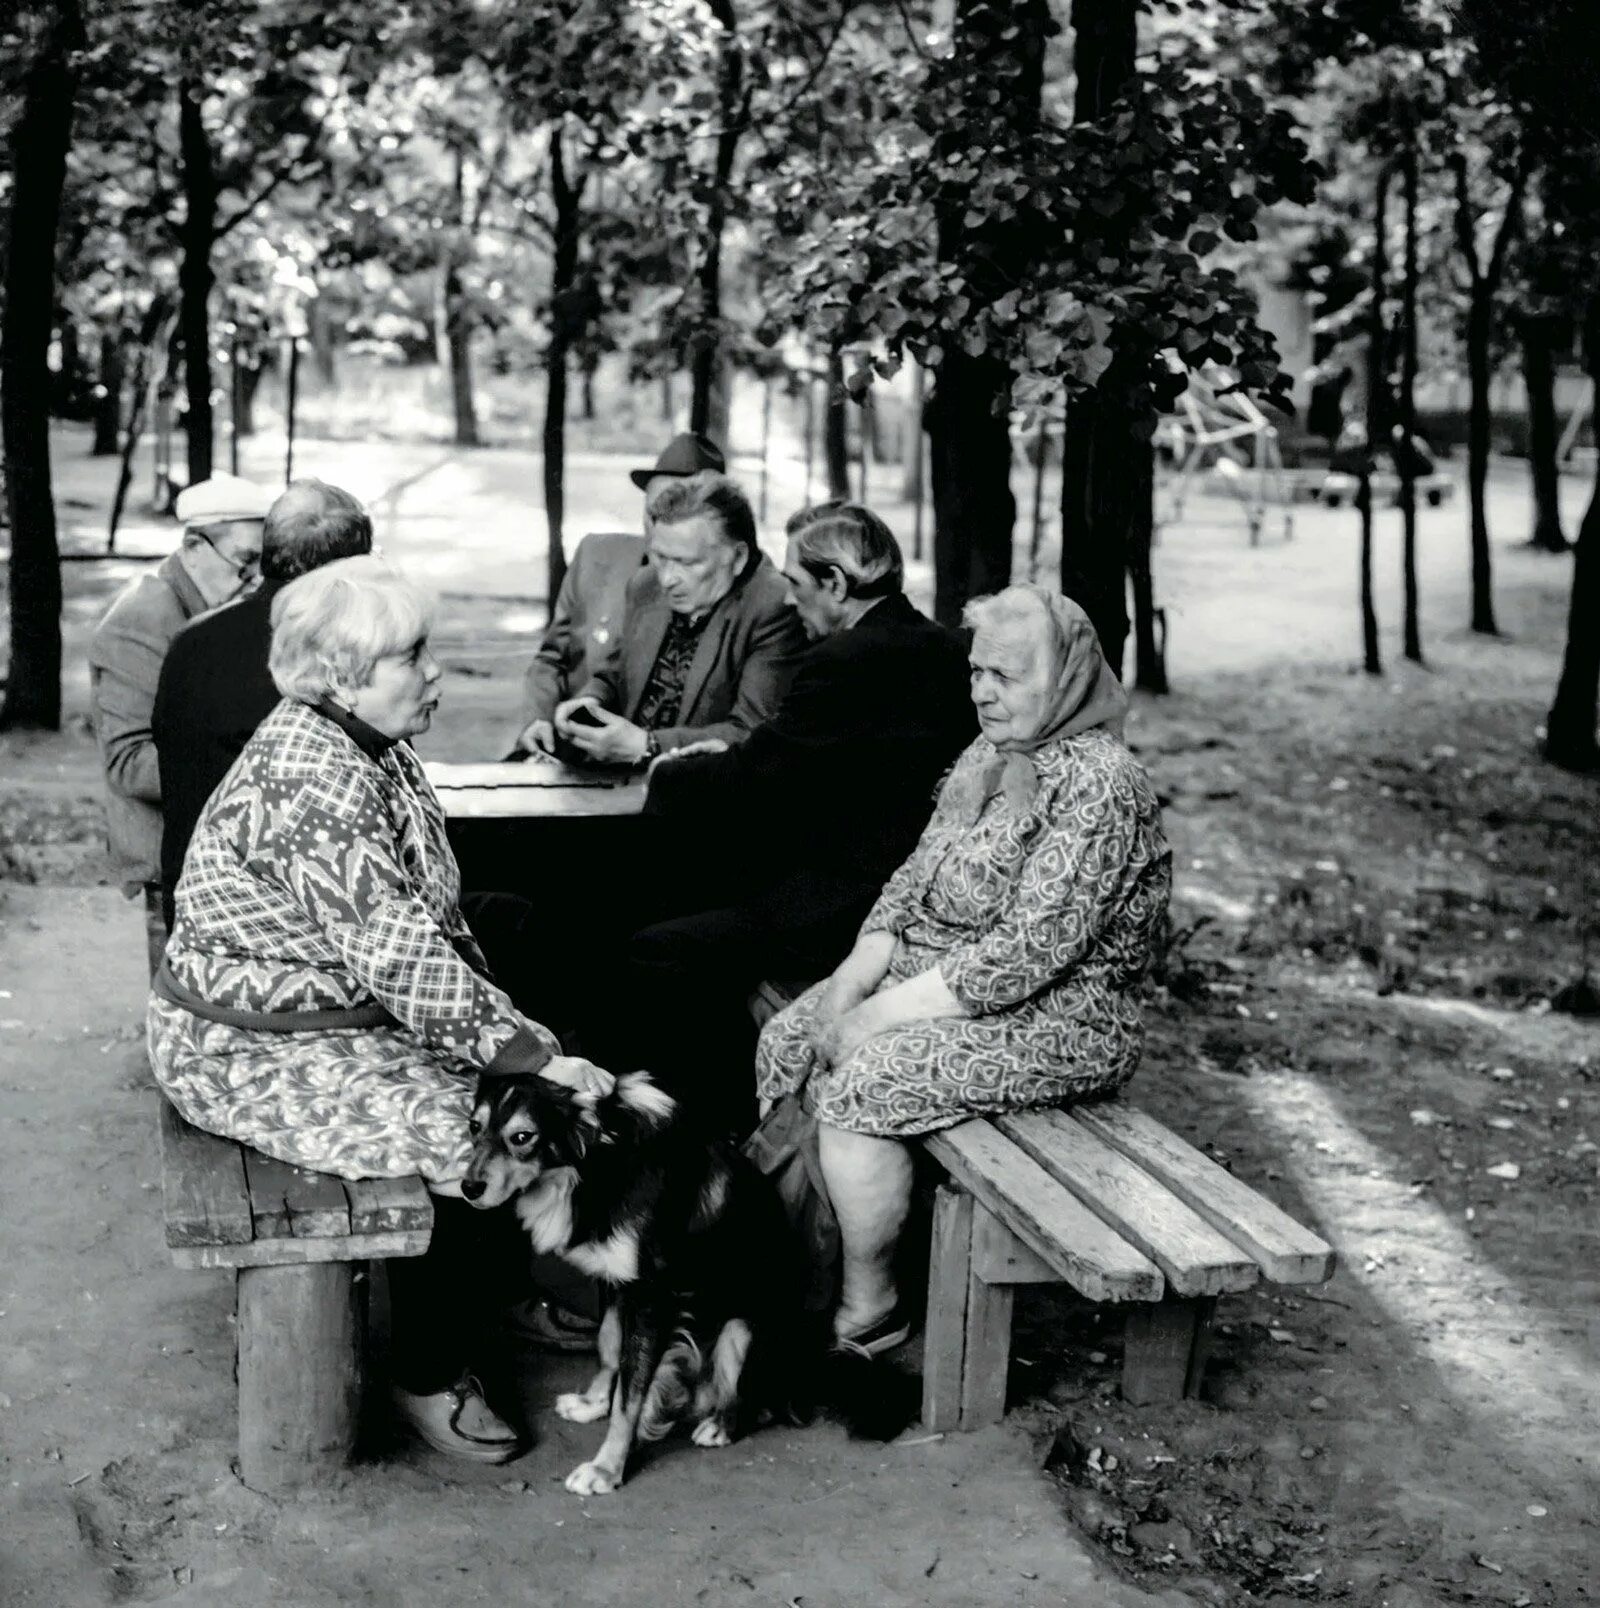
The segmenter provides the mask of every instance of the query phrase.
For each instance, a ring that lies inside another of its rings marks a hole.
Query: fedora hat
[[[630,479],[643,491],[651,478],[658,475],[687,476],[706,470],[725,472],[725,460],[722,451],[705,436],[694,432],[685,432],[674,437],[663,450],[654,467],[631,470]]]

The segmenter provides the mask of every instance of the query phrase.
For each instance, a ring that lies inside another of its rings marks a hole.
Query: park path
[[[742,1603],[857,1608],[864,1604],[1028,1605],[1063,1602],[1090,1608],[1186,1604],[1176,1591],[1149,1595],[1114,1580],[1068,1527],[1021,1434],[1001,1430],[892,1448],[849,1442],[836,1427],[765,1432],[711,1455],[675,1442],[615,1497],[585,1501],[567,1494],[559,1481],[586,1453],[595,1432],[539,1415],[540,1445],[508,1469],[463,1468],[408,1450],[357,1470],[338,1493],[279,1503],[253,1495],[233,1477],[232,1289],[227,1275],[172,1270],[164,1253],[152,1090],[139,1038],[144,993],[140,920],[110,887],[0,885],[0,1219],[6,1226],[0,1269],[0,1599],[10,1608],[79,1608],[124,1599],[236,1608],[322,1608],[326,1605]],[[530,1375],[533,1401],[573,1384],[581,1358]]]

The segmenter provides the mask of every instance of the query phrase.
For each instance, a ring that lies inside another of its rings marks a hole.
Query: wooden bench
[[[1177,1400],[1198,1392],[1216,1298],[1249,1288],[1261,1280],[1290,1285],[1323,1283],[1333,1272],[1336,1254],[1322,1239],[1147,1114],[1117,1099],[1070,1110],[1045,1110],[969,1122],[926,1138],[923,1150],[947,1175],[935,1198],[923,1364],[923,1417],[929,1430],[970,1429],[998,1421],[1004,1415],[1014,1291],[1019,1284],[1064,1283],[1095,1302],[1128,1303],[1121,1389],[1136,1405]],[[798,992],[791,984],[763,983],[751,1000],[751,1012],[762,1022]]]
[[[233,1141],[191,1127],[164,1098],[159,1100],[166,1238],[175,1265],[190,1268],[233,1268],[237,1276],[236,1325],[240,1476],[250,1487],[270,1493],[327,1480],[348,1465],[353,1450],[364,1374],[367,1261],[419,1255],[429,1246],[433,1214],[432,1202],[420,1178],[350,1182],[284,1165]]]

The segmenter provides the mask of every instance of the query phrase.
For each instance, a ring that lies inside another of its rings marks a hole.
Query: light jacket
[[[120,592],[91,636],[88,655],[92,719],[107,786],[106,813],[109,846],[114,866],[129,886],[158,879],[162,825],[160,772],[151,727],[153,708],[163,660],[178,630],[208,607],[177,552],[173,553],[152,572],[139,576]]]

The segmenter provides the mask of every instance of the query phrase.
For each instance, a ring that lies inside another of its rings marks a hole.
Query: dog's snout
[[[483,1196],[487,1187],[484,1180],[473,1178],[466,1178],[461,1185],[461,1194],[468,1202],[476,1202]]]

